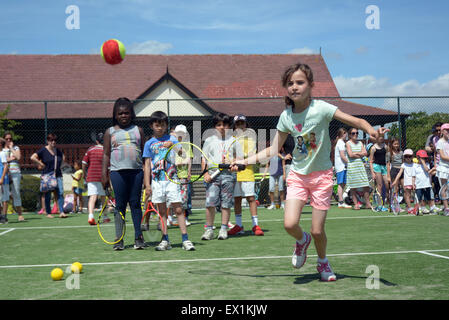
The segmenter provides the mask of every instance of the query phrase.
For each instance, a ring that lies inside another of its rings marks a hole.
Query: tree
[[[0,111],[0,137],[4,136],[5,132],[10,132],[12,135],[14,140],[18,140],[22,139],[22,136],[15,134],[14,135],[13,129],[18,126],[22,124],[21,123],[15,120],[8,119],[7,116],[10,110],[11,106],[9,104],[5,109]]]
[[[401,129],[406,132],[406,148],[409,148],[416,152],[417,150],[424,149],[427,138],[432,132],[432,127],[436,122],[449,123],[449,113],[438,113],[428,114],[425,112],[413,112],[408,117],[405,122],[406,127]],[[396,123],[391,126],[389,134],[389,138],[400,138],[398,124]]]

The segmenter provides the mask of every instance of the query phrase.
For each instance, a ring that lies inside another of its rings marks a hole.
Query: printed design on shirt
[[[174,164],[169,165],[165,168],[166,167],[164,162],[165,156],[168,150],[167,141],[158,141],[150,144],[150,149],[153,155],[152,164],[152,178],[157,181],[166,181],[165,170],[166,168],[167,173],[170,178],[175,178],[176,172],[176,168]]]
[[[299,161],[305,160],[307,157],[312,156],[312,154],[316,151],[318,147],[321,142],[317,143],[316,138],[316,134],[313,132],[309,132],[311,133],[307,133],[295,137],[295,148],[293,152],[293,157]]]

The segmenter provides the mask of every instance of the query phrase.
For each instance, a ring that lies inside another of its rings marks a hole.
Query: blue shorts
[[[336,173],[337,183],[338,185],[342,184],[346,184],[347,170],[344,170]]]
[[[84,191],[84,189],[75,187],[74,189],[74,193],[78,195],[82,195],[82,194]]]
[[[373,169],[375,173],[381,173],[381,175],[387,175],[387,170],[386,165],[382,165],[374,163],[373,164]]]

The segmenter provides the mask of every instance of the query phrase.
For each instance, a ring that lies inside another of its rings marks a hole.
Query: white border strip
[[[418,251],[419,253],[427,255],[436,257],[445,259],[449,259],[449,256],[444,256],[436,254],[431,253],[427,251]]]
[[[10,232],[16,229],[14,228],[10,228],[6,229],[6,231],[0,233],[0,237],[1,236]]]
[[[331,220],[354,219],[367,219],[388,218],[396,218],[417,217],[413,215],[402,215],[398,216],[390,215],[384,215],[382,216],[361,216],[339,217],[327,217],[326,220]],[[51,229],[61,229],[84,228],[89,228],[96,229],[96,226],[87,225],[87,222],[86,225],[70,226],[53,226],[31,227],[17,227],[13,230],[30,230]],[[285,221],[282,219],[259,219],[259,222],[280,222]],[[313,218],[301,218],[300,221],[311,221]],[[11,228],[0,228],[0,230],[8,230]],[[251,222],[251,220],[244,220],[241,222]],[[201,224],[204,222],[194,223],[197,224]],[[126,226],[132,226],[131,223]],[[427,215],[429,217],[433,215]]]
[[[142,264],[167,263],[181,263],[198,262],[221,261],[251,260],[272,259],[282,259],[291,258],[291,256],[261,256],[257,257],[238,257],[218,258],[196,259],[151,260],[137,261],[127,261],[105,262],[88,262],[82,264],[84,265],[119,265]],[[431,255],[429,252],[449,252],[449,249],[436,249],[434,250],[424,250],[418,251],[414,250],[406,251],[374,252],[350,253],[332,254],[328,254],[327,257],[350,256],[375,255],[401,254],[418,253],[423,253]],[[29,268],[40,267],[44,267],[67,266],[72,264],[70,263],[53,263],[55,264],[15,265],[10,265],[0,266],[0,269]],[[317,255],[311,255],[308,257],[317,257]],[[440,257],[449,258],[449,257],[440,256]]]

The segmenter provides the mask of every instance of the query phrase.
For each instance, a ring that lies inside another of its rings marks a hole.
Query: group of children
[[[231,167],[216,176],[210,162],[203,157],[201,161],[201,168],[209,170],[203,176],[206,186],[206,225],[201,240],[215,240],[214,228],[216,207],[221,207],[221,225],[217,238],[224,241],[230,235],[244,232],[241,219],[240,202],[244,197],[249,201],[253,225],[252,232],[256,235],[264,235],[258,224],[257,207],[254,197],[254,164],[267,163],[278,156],[289,135],[293,138],[294,145],[292,149],[288,174],[286,178],[287,190],[284,205],[284,227],[287,233],[295,239],[295,247],[291,261],[293,268],[300,268],[305,264],[308,246],[313,238],[318,257],[316,267],[322,281],[335,281],[336,277],[326,256],[327,239],[325,231],[325,222],[333,191],[332,164],[330,159],[331,143],[329,133],[329,124],[333,119],[362,130],[374,138],[384,135],[387,129],[383,128],[376,130],[365,120],[351,116],[325,101],[312,99],[311,93],[314,86],[313,73],[307,64],[298,63],[287,67],[280,80],[287,93],[285,100],[286,107],[280,116],[275,137],[269,147],[254,154],[245,154],[250,148],[244,147],[243,155],[225,159],[225,153],[239,134],[244,134],[247,124],[245,117],[240,115],[234,118],[219,112],[213,118],[213,132],[204,142],[202,149],[209,159],[216,163],[230,162]],[[151,115],[149,125],[153,132],[152,138],[145,142],[142,128],[136,126],[133,102],[126,98],[119,98],[114,102],[112,126],[105,131],[104,136],[101,176],[101,185],[105,191],[111,184],[114,191],[117,211],[125,212],[129,206],[134,227],[135,249],[143,249],[145,246],[141,228],[142,212],[141,204],[142,184],[146,195],[156,206],[166,224],[168,202],[177,217],[182,239],[182,248],[189,251],[196,249],[188,237],[180,185],[172,182],[165,175],[166,165],[163,159],[169,148],[178,142],[177,138],[168,134],[168,119],[165,113],[158,111]],[[312,209],[311,233],[302,230],[300,225],[301,213],[309,198]],[[165,226],[161,241],[155,248],[160,251],[172,249]],[[229,223],[232,205],[236,211],[236,225],[229,230]],[[122,239],[114,246],[114,250],[124,250]],[[245,170],[238,172],[241,165],[245,165]]]
[[[434,192],[433,180],[433,176],[437,176],[442,186],[449,180],[449,156],[449,146],[448,142],[449,124],[443,124],[441,127],[442,132],[441,137],[435,147],[436,154],[435,161],[429,157],[428,152],[423,149],[418,150],[415,155],[413,150],[409,148],[403,151],[400,150],[400,144],[398,139],[393,138],[387,146],[383,137],[379,137],[374,143],[367,144],[366,149],[366,154],[369,155],[368,161],[369,165],[366,171],[369,170],[370,176],[375,182],[377,189],[381,194],[384,191],[383,203],[391,203],[390,194],[390,190],[394,194],[398,193],[400,188],[403,190],[404,200],[406,206],[406,210],[400,209],[402,213],[405,211],[409,214],[437,214],[443,210],[437,207],[434,199],[438,197],[438,191]],[[339,139],[336,146],[335,161],[336,168],[341,158],[346,159],[344,152],[345,147],[338,147]],[[449,211],[447,201],[443,199],[444,215],[449,215]],[[337,171],[337,182],[339,185],[344,181],[338,177],[346,170]],[[382,206],[379,211],[389,211],[387,206]],[[339,207],[348,207],[343,205],[341,193]],[[418,210],[415,209],[416,200],[419,203]],[[370,208],[370,204],[366,203],[366,208]],[[344,138],[344,134],[340,134],[340,138]],[[342,152],[338,156],[337,152]],[[356,192],[351,187],[351,191]]]

